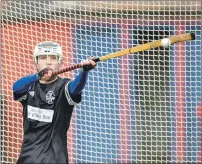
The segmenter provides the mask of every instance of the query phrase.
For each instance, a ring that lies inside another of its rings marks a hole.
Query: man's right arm
[[[14,100],[19,100],[25,96],[26,96],[27,93],[31,85],[38,80],[37,74],[34,74],[30,75],[23,77],[19,79],[15,82],[14,83],[12,87],[13,92]]]

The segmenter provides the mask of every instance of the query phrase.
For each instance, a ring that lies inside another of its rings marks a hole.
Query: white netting
[[[201,97],[201,1],[155,1],[151,2],[115,1],[108,2],[86,1],[1,1],[2,12],[1,17],[1,115],[1,163],[14,163],[18,157],[20,150],[22,138],[22,111],[20,103],[13,101],[11,88],[14,81],[23,76],[34,73],[35,69],[32,60],[32,52],[36,43],[46,40],[52,40],[61,44],[63,48],[64,62],[63,67],[76,63],[90,56],[101,56],[140,44],[170,36],[192,32],[196,33],[196,40],[173,45],[168,49],[159,48],[137,54],[123,56],[98,63],[97,67],[89,75],[88,82],[84,90],[82,102],[75,107],[71,122],[71,126],[68,132],[68,139],[69,161],[75,163],[92,163],[167,162],[202,162],[202,139],[201,128],[202,124]],[[61,75],[73,77],[77,74],[78,70]]]

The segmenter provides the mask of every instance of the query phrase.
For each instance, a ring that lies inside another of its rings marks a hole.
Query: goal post
[[[75,107],[67,137],[69,157],[70,163],[110,163],[181,162],[202,162],[202,139],[201,84],[202,67],[201,48],[201,12],[202,6],[200,1],[95,1],[1,1],[1,32],[0,61],[1,65],[0,102],[1,131],[0,135],[0,163],[15,163],[19,155],[23,136],[22,108],[20,103],[14,101],[11,88],[14,81],[21,77],[35,72],[32,55],[34,46],[39,42],[47,40],[55,41],[62,44],[64,60],[63,67],[78,63],[90,56],[99,57],[114,52],[141,44],[175,35],[191,32],[195,33],[196,40],[174,44],[167,49],[157,48],[135,54],[126,55],[122,57],[111,59],[98,63],[96,68],[90,72],[87,84],[84,89],[82,102]],[[73,70],[59,76],[73,78],[80,70]]]

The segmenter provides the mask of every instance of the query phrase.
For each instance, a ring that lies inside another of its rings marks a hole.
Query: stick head
[[[191,32],[193,33],[190,33],[191,37],[191,40],[195,40],[195,33]]]

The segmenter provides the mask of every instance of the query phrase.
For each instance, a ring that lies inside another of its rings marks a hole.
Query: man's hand
[[[93,59],[95,58],[91,57],[87,59],[82,61],[81,63],[83,66],[83,70],[86,71],[93,70],[91,69],[95,68],[96,64],[97,63],[92,60]]]
[[[54,79],[53,70],[50,68],[46,68],[42,69],[41,71],[39,71],[37,75],[39,80],[46,81],[52,81],[50,80]]]

